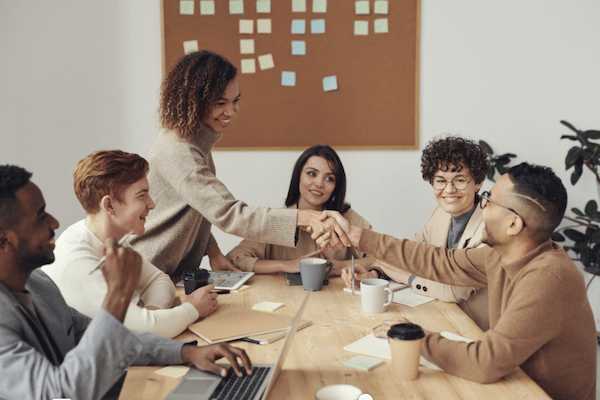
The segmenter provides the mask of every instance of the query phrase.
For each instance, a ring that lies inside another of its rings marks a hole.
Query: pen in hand
[[[104,264],[106,260],[106,256],[103,256],[98,263],[92,270],[89,274],[90,275],[97,270],[103,267]],[[134,231],[130,231],[121,238],[117,244],[117,248],[121,247],[125,241],[133,232]]]
[[[355,291],[355,275],[354,260],[354,256],[352,256],[351,261],[352,282],[352,294],[354,297]]]

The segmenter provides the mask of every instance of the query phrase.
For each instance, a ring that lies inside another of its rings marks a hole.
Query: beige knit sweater
[[[161,132],[151,147],[148,159],[150,166],[148,177],[150,188],[150,194],[157,206],[147,217],[145,234],[131,239],[131,244],[143,257],[162,270],[171,275],[179,275],[186,269],[198,267],[208,247],[217,243],[209,231],[213,224],[225,232],[246,238],[286,246],[295,246],[297,210],[275,209],[264,207],[252,207],[241,201],[235,199],[222,182],[217,179],[211,152],[212,147],[219,141],[222,135],[207,127],[195,137],[188,141],[181,140],[171,131]],[[240,175],[244,172],[240,165]]]
[[[591,400],[596,398],[596,359],[597,345],[594,319],[587,296],[583,277],[565,251],[559,246],[548,240],[516,262],[503,265],[498,252],[487,246],[475,249],[447,249],[394,238],[363,229],[358,249],[415,274],[450,284],[469,286],[487,286],[489,290],[490,329],[486,331],[482,340],[469,343],[447,340],[438,333],[427,332],[421,354],[450,374],[485,383],[496,381],[520,367],[554,400]]]

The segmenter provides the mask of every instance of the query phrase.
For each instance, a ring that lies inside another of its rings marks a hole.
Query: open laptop
[[[302,315],[311,292],[307,292],[304,300],[293,319],[289,327],[278,357],[276,364],[253,364],[253,375],[241,378],[237,377],[232,368],[228,369],[227,377],[223,378],[210,372],[201,371],[193,367],[187,372],[172,392],[167,396],[166,400],[187,400],[191,399],[204,400],[222,399],[226,400],[233,399],[266,400],[274,385],[293,342],[294,336],[300,323]]]

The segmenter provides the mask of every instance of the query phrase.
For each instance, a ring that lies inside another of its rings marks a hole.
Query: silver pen
[[[97,270],[103,267],[104,264],[106,260],[106,256],[103,256],[98,263],[92,270],[89,274],[90,275]],[[130,231],[122,237],[119,241],[117,245],[117,248],[121,247],[125,241],[133,232],[134,231]]]
[[[355,275],[354,260],[354,256],[352,256],[351,260],[352,278],[352,294],[354,297],[355,293]]]

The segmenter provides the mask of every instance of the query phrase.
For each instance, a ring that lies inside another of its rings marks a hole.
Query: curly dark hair
[[[193,52],[182,57],[170,71],[162,83],[159,110],[158,110],[160,122],[163,128],[174,131],[179,138],[188,139],[196,135],[204,126],[203,122],[209,114],[215,102],[224,92],[229,82],[237,76],[237,69],[225,58],[215,53],[204,50],[197,52]]]
[[[16,214],[17,216],[18,199],[14,193],[26,185],[30,180],[32,173],[20,167],[13,165],[2,165],[0,168],[0,229],[4,229],[12,227],[17,221]]]
[[[422,176],[425,181],[431,182],[437,170],[448,171],[450,163],[454,166],[451,172],[457,172],[464,168],[469,168],[477,184],[483,182],[490,168],[490,161],[487,153],[483,147],[471,140],[456,136],[449,135],[444,137],[434,138],[423,151],[421,158],[421,168]]]
[[[300,196],[300,192],[299,188],[301,171],[308,160],[313,156],[317,156],[327,160],[328,164],[335,175],[336,185],[330,197],[324,205],[324,210],[334,210],[343,214],[350,208],[350,204],[345,202],[346,186],[346,175],[341,161],[334,149],[326,145],[315,145],[303,152],[297,160],[294,167],[288,193],[285,202],[285,206],[290,206],[298,203]]]

